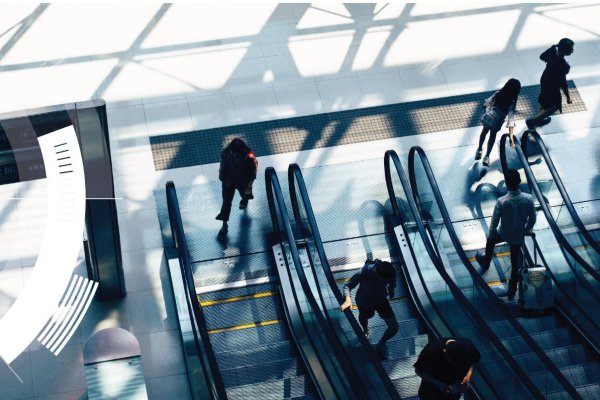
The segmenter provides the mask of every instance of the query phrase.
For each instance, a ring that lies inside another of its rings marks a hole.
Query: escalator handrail
[[[190,317],[192,321],[191,325],[196,349],[202,369],[202,376],[207,395],[210,399],[221,400],[227,399],[226,389],[219,370],[214,351],[211,344],[206,327],[206,322],[202,308],[197,297],[189,253],[175,186],[172,181],[167,181],[166,186],[166,194],[169,218],[174,246],[177,251],[182,275],[185,285],[185,290],[188,297],[187,301],[191,304]]]
[[[294,239],[287,209],[277,175],[273,167],[268,167],[265,171],[265,178],[268,204],[273,227],[276,237],[281,238],[285,237],[288,243],[293,262],[298,275],[302,290],[308,302],[311,309],[316,317],[318,324],[326,336],[327,341],[332,347],[332,351],[342,367],[345,378],[350,386],[351,393],[338,387],[338,392],[344,392],[348,398],[365,398],[366,392],[346,357],[337,338],[330,329],[313,295],[307,279],[304,272],[297,247]],[[283,227],[280,226],[277,216],[278,211],[282,217]],[[296,298],[295,292],[291,294]],[[315,382],[316,387],[320,382]],[[306,365],[307,369],[311,366]],[[301,346],[297,347],[302,350]]]
[[[397,153],[393,150],[386,151],[384,160],[386,173],[386,183],[394,215],[401,215],[393,187],[389,165],[391,159],[396,169],[397,173],[406,196],[407,202],[413,216],[416,225],[430,259],[438,271],[445,283],[450,289],[453,296],[469,315],[471,320],[475,322],[476,326],[479,331],[484,333],[514,372],[516,376],[529,391],[532,396],[537,399],[544,399],[543,395],[495,334],[483,319],[474,307],[466,298],[460,289],[448,274],[445,267],[436,252],[427,235],[425,227],[420,217],[420,213],[415,199],[408,194],[414,192],[408,182]],[[502,397],[497,393],[494,383],[494,377],[490,377],[485,371],[481,370],[481,374],[498,398]],[[419,273],[423,281],[421,273],[419,268]],[[429,290],[427,294],[430,299]]]
[[[567,252],[580,266],[600,283],[600,273],[583,259],[565,238],[553,217],[551,212],[538,185],[534,175],[522,150],[518,139],[514,136],[514,140],[516,145],[515,149],[524,171],[529,185],[537,198],[548,223],[557,241],[563,250]],[[503,174],[507,171],[508,167],[506,151],[506,141],[509,134],[503,134],[500,140],[500,157]],[[595,297],[600,300],[599,295],[592,291]],[[567,262],[572,271],[573,267],[570,262]],[[580,275],[574,271],[573,272],[576,276]]]
[[[574,398],[581,399],[581,397],[573,386],[565,377],[537,343],[522,326],[511,313],[504,302],[502,302],[472,265],[462,247],[458,238],[436,180],[424,150],[418,146],[413,146],[409,152],[409,175],[414,197],[418,198],[419,194],[415,174],[415,155],[418,155],[435,198],[438,207],[441,213],[444,224],[456,251],[463,264],[479,288],[483,290],[491,301],[503,315],[510,324],[521,336],[528,345],[542,362],[547,369],[557,380],[566,391],[570,395]]]
[[[298,223],[302,223],[298,198],[299,193],[304,207],[309,227],[312,234],[325,277],[340,306],[343,302],[344,298],[337,285],[328,261],[320,234],[312,206],[301,170],[297,163],[292,163],[288,169],[288,176],[290,195],[294,218]],[[401,399],[398,393],[378,358],[355,317],[350,308],[343,312],[351,326],[363,349],[366,353],[369,360],[376,372],[391,399]],[[319,285],[317,285],[321,302],[325,308],[326,304],[323,298]],[[332,327],[335,325],[330,319],[326,312],[327,319]]]
[[[545,162],[549,170],[566,207],[572,219],[580,232],[589,244],[596,252],[600,253],[600,244],[597,243],[586,228],[578,215],[557,171],[549,154],[543,140],[537,131],[533,130],[526,130],[523,134],[521,148],[527,160],[527,149],[528,137],[531,137],[536,143],[540,149]]]

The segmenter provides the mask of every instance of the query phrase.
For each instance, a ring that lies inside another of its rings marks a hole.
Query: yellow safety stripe
[[[264,321],[256,322],[228,327],[220,328],[206,331],[209,334],[213,334],[231,331],[253,328],[261,326],[265,326],[277,324],[281,322],[281,320],[270,320]]]
[[[277,292],[263,292],[261,293],[256,293],[251,295],[241,296],[217,300],[201,301],[199,296],[197,296],[201,306],[206,307],[221,304],[247,300],[262,298],[272,296]]]

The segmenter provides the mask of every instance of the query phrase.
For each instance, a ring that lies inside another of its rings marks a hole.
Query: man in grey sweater
[[[394,295],[396,283],[396,272],[392,264],[389,262],[378,260],[371,261],[367,260],[361,271],[353,275],[349,281],[344,287],[345,297],[345,301],[341,307],[342,311],[352,306],[350,291],[359,285],[355,299],[359,313],[359,321],[367,337],[370,337],[371,332],[368,326],[368,320],[373,317],[376,311],[385,322],[387,324],[387,328],[377,345],[376,349],[380,358],[386,359],[385,343],[397,333],[399,329],[393,310],[387,298],[388,294],[391,299]]]
[[[518,189],[521,181],[519,173],[516,169],[508,169],[505,175],[505,181],[508,193],[497,200],[491,221],[486,245],[485,256],[478,252],[476,258],[482,268],[482,274],[489,268],[493,254],[495,245],[501,242],[506,242],[510,247],[512,269],[507,295],[509,300],[513,299],[517,291],[518,271],[521,265],[521,247],[524,241],[524,236],[531,231],[536,221],[536,214],[533,199],[530,194],[523,193]]]

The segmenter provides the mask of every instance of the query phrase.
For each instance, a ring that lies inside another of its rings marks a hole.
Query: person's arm
[[[516,102],[516,98],[511,104],[509,107],[507,117],[507,123],[506,125],[509,129],[509,135],[511,146],[511,147],[515,148],[514,138],[514,134],[515,120]]]
[[[490,224],[489,230],[490,236],[493,232],[497,232],[496,231],[500,221],[500,209],[499,202],[496,202],[496,203],[492,217]]]
[[[359,284],[362,271],[361,269],[361,271],[353,275],[346,285],[344,286],[345,300],[344,302],[341,306],[341,310],[343,311],[348,308],[352,306],[351,295],[351,290],[352,290]]]
[[[415,373],[424,381],[433,385],[437,388],[442,392],[446,392],[448,389],[448,385],[445,383],[436,379],[429,373],[417,368],[415,368]]]
[[[536,222],[537,215],[535,209],[534,203],[532,197],[528,206],[529,209],[527,222],[525,226],[525,232],[531,232]]]
[[[474,369],[475,365],[471,365],[471,366],[462,381],[461,384],[466,386],[467,388],[470,384],[471,379]]]

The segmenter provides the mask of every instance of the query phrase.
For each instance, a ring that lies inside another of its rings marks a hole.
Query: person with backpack
[[[567,103],[571,105],[572,101],[569,92],[566,77],[570,70],[570,66],[563,57],[570,56],[574,50],[574,41],[568,38],[562,38],[557,45],[553,45],[542,53],[539,58],[546,63],[546,65],[540,80],[540,93],[538,100],[540,107],[538,113],[532,118],[526,120],[527,129],[534,130],[536,127],[548,124],[551,120],[550,116],[557,111],[562,112],[562,101],[561,90],[565,95]]]
[[[484,105],[485,111],[481,119],[483,127],[480,135],[478,147],[476,153],[475,160],[481,159],[482,155],[482,149],[486,136],[489,132],[489,136],[485,155],[481,163],[485,166],[489,166],[489,157],[495,141],[497,132],[501,129],[503,123],[506,119],[509,130],[509,134],[512,147],[514,147],[513,131],[515,126],[514,115],[516,108],[517,101],[521,88],[521,84],[518,79],[510,78],[501,89],[485,100]]]
[[[221,151],[219,174],[219,178],[222,183],[222,197],[223,201],[220,213],[215,218],[224,222],[217,236],[220,241],[224,240],[228,232],[228,222],[236,189],[242,197],[238,208],[243,209],[247,208],[248,201],[254,198],[252,191],[252,186],[257,174],[258,166],[258,162],[252,151],[242,139],[235,138]]]
[[[512,269],[507,294],[509,301],[513,299],[517,290],[518,274],[521,264],[521,247],[524,242],[524,238],[534,227],[536,220],[536,213],[532,196],[519,190],[519,185],[521,181],[519,172],[514,169],[508,169],[505,175],[505,181],[508,193],[497,200],[491,220],[486,244],[485,255],[477,252],[476,259],[482,268],[482,274],[489,269],[496,243],[507,242],[510,248],[510,253]]]
[[[344,287],[345,300],[341,307],[342,311],[352,306],[351,294],[351,290],[358,286],[358,288],[355,299],[359,313],[359,321],[368,340],[371,335],[371,331],[368,326],[368,320],[374,316],[375,312],[383,319],[387,326],[387,328],[376,347],[377,353],[381,359],[386,359],[385,343],[390,339],[398,332],[399,328],[396,318],[387,297],[393,298],[396,284],[396,270],[390,262],[377,260],[367,260],[360,271],[352,276],[348,282]]]

